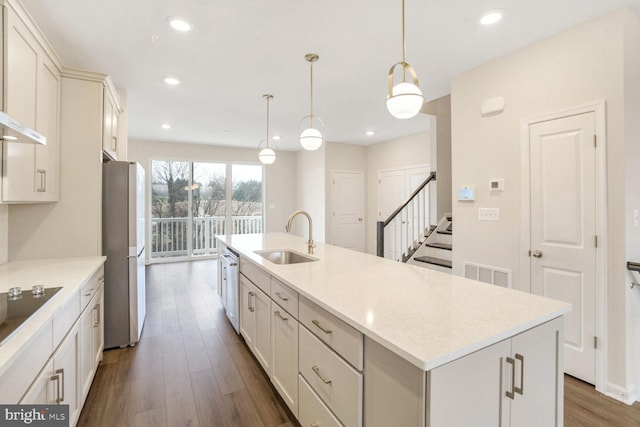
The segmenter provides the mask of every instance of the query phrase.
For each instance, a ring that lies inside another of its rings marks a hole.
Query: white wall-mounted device
[[[465,186],[466,187],[460,187],[458,190],[458,201],[474,201],[475,199],[475,192],[473,187],[469,187]]]
[[[504,191],[504,179],[490,179],[489,188],[490,191]]]
[[[500,113],[504,110],[505,102],[504,97],[495,97],[482,101],[480,110],[483,117],[488,116],[495,115]]]

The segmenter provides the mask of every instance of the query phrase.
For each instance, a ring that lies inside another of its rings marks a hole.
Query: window
[[[160,160],[153,160],[151,168],[151,258],[183,258],[216,254],[215,235],[230,233],[236,234],[259,233],[263,232],[263,167],[259,165],[250,165]]]

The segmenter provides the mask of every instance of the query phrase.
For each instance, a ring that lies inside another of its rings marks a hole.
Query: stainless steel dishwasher
[[[236,331],[239,332],[239,301],[238,297],[239,289],[239,273],[238,254],[227,248],[222,254],[223,305],[224,305],[227,317]]]

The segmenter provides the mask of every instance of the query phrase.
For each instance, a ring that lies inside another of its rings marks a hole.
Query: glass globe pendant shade
[[[261,150],[260,149],[259,155],[259,159],[262,164],[272,164],[274,163],[276,159],[276,155],[275,151],[268,147]]]
[[[393,87],[391,95],[387,97],[386,105],[388,110],[393,117],[400,119],[408,119],[417,115],[423,106],[424,98],[421,91],[417,85],[407,82],[401,82]]]
[[[323,137],[320,131],[312,127],[306,129],[301,133],[300,138],[300,142],[303,148],[310,151],[317,150],[322,145],[323,141]]]

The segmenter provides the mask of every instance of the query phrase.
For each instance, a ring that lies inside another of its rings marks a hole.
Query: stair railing
[[[411,249],[421,238],[430,226],[429,197],[429,184],[436,179],[436,172],[431,172],[429,176],[416,189],[400,206],[383,221],[378,221],[376,226],[377,232],[377,256],[385,257],[385,244],[390,244],[391,248],[392,258],[406,262],[407,254]]]

